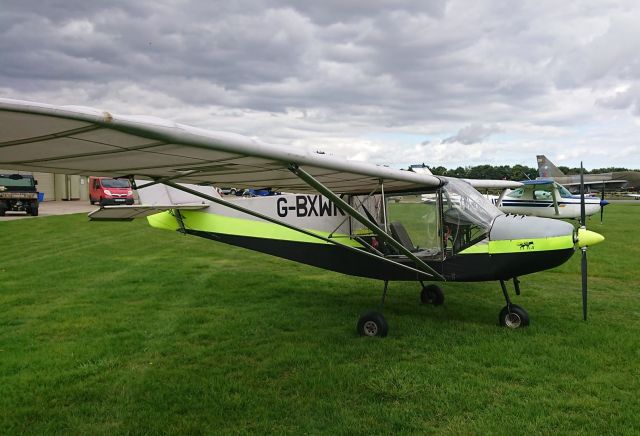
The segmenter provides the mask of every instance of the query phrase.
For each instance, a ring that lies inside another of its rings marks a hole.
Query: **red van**
[[[116,179],[105,177],[89,177],[89,199],[91,204],[98,202],[101,206],[108,205],[123,204],[132,205],[134,202],[133,192],[129,180],[125,179]]]

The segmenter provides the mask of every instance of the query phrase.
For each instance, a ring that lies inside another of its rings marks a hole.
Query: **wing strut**
[[[404,264],[399,263],[381,256],[340,243],[333,239],[327,238],[312,232],[284,222],[278,220],[273,218],[221,199],[207,195],[203,193],[165,179],[162,183],[163,184],[182,191],[230,208],[275,224],[281,225],[290,229],[324,241],[357,253],[366,256],[374,258],[421,275],[427,275],[431,276],[431,274]]]
[[[556,189],[555,184],[552,184],[551,187],[551,191],[555,213],[556,216],[559,216],[559,211],[558,202],[556,194]]]
[[[387,242],[402,253],[411,259],[425,272],[429,275],[433,275],[441,280],[445,281],[446,279],[391,236],[378,226],[372,222],[354,208],[312,176],[297,165],[291,164],[288,169],[308,184],[319,192],[324,195],[337,205],[342,210],[357,220],[362,224],[380,236],[383,240]]]

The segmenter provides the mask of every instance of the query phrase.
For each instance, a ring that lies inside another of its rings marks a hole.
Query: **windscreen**
[[[22,177],[18,178],[16,177],[12,177],[0,176],[0,186],[24,187],[33,187],[33,179],[29,177]]]
[[[445,178],[448,182],[442,189],[442,213],[444,241],[449,252],[456,253],[474,244],[487,237],[494,219],[503,213],[468,183],[458,179]]]
[[[113,179],[107,178],[109,179],[101,179],[101,183],[104,188],[129,188],[130,184],[128,180],[126,179]]]
[[[562,198],[572,198],[573,196],[565,187],[561,185],[556,183],[555,185],[557,188]]]

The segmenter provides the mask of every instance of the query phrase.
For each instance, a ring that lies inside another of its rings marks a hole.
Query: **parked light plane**
[[[124,116],[84,107],[64,107],[0,98],[0,167],[22,170],[128,178],[147,204],[130,206],[105,206],[90,215],[92,219],[129,219],[146,216],[152,226],[251,249],[329,270],[385,281],[381,299],[384,305],[389,280],[417,281],[422,284],[421,298],[424,303],[439,305],[445,300],[440,286],[424,281],[499,281],[506,304],[499,314],[499,324],[513,329],[530,324],[527,311],[511,302],[505,282],[512,279],[518,296],[520,292],[518,277],[558,266],[568,260],[579,247],[583,254],[583,316],[586,320],[586,248],[603,240],[602,236],[583,227],[577,230],[567,222],[536,217],[505,215],[474,189],[486,187],[518,188],[519,182],[463,180],[393,169],[265,143],[241,135],[203,130],[150,117]],[[272,187],[274,191],[296,193],[256,198],[222,197],[210,186]],[[367,312],[356,323],[360,335],[385,336],[389,327],[381,312]],[[438,200],[431,204],[386,204],[388,194],[433,193]],[[136,178],[152,180],[145,184],[135,183]]]
[[[552,180],[528,180],[522,182],[524,186],[514,189],[507,189],[499,196],[490,196],[493,203],[502,211],[506,213],[529,215],[552,218],[579,219],[581,215],[581,200],[580,195],[573,195],[562,185]],[[598,197],[586,196],[584,198],[586,216],[590,216],[599,212],[602,213],[603,209],[609,202]]]

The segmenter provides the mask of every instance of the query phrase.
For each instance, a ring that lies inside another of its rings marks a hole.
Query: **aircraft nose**
[[[583,247],[592,246],[602,242],[605,238],[599,233],[582,228],[578,228],[578,240],[577,242],[579,247]]]
[[[512,240],[530,238],[535,239],[561,237],[570,237],[569,243],[573,246],[573,242],[571,239],[574,233],[574,226],[564,221],[546,218],[518,215],[501,215],[496,218],[490,233],[490,239],[494,241],[499,240]]]

